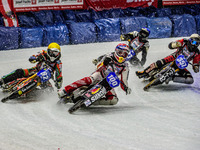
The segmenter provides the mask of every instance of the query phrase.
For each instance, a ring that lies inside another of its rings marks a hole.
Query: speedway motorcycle
[[[175,75],[175,73],[180,71],[180,69],[185,69],[188,65],[189,63],[185,57],[185,56],[181,54],[182,55],[180,55],[173,61],[163,68],[162,69],[162,70],[158,72],[151,76],[150,82],[142,89],[146,91],[150,88],[150,87],[158,85],[164,83],[166,80]]]
[[[51,80],[52,75],[52,71],[50,67],[45,66],[45,67],[38,72],[37,72],[31,76],[27,78],[21,78],[8,83],[5,86],[2,90],[4,92],[10,92],[10,94],[2,99],[1,102],[6,102],[6,101],[18,98],[28,96],[26,95],[31,95],[34,91],[39,92],[37,91],[41,90],[39,91],[49,88],[52,92],[53,88],[51,84],[49,81],[50,78]]]
[[[109,70],[107,74],[107,76],[97,83],[93,85],[86,87],[87,86],[79,88],[72,93],[69,97],[64,97],[59,100],[58,103],[66,103],[68,102],[73,103],[75,104],[71,107],[70,107],[68,111],[70,114],[76,111],[81,108],[87,108],[97,101],[99,100],[106,95],[107,92],[114,88],[118,87],[120,83],[120,81],[118,77],[114,71],[112,70],[107,69]]]

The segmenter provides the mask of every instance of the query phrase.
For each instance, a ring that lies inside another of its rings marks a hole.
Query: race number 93
[[[114,72],[110,72],[107,77],[107,79],[106,77],[107,81],[112,88],[114,88],[118,86],[119,86],[120,82],[119,78],[117,76]]]

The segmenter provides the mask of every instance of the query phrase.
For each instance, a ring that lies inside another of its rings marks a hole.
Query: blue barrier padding
[[[142,16],[149,17],[156,17],[157,15],[157,9],[153,6],[148,6],[150,7],[140,8],[139,7],[140,11],[138,11],[142,14],[144,15]]]
[[[149,30],[150,28],[151,34],[150,32],[149,38],[167,38],[171,37],[172,29],[172,24],[171,20],[167,17],[159,17],[157,18],[151,18],[147,19],[147,26]]]
[[[125,17],[124,11],[123,10],[119,8],[120,9],[111,9],[109,10],[110,14],[111,19],[112,18],[116,18]]]
[[[172,36],[177,37],[186,36],[190,36],[192,34],[197,32],[196,27],[196,23],[194,17],[191,15],[186,14],[182,15],[173,15],[171,16],[171,20],[173,24],[173,27]]]
[[[142,27],[146,27],[147,25],[147,18],[145,17],[128,17],[124,18],[120,18],[121,28],[121,32],[122,34],[126,34],[130,32],[137,31],[139,31]]]
[[[20,47],[23,48],[39,47],[43,46],[42,45],[43,36],[43,32],[42,28],[36,27],[38,28],[21,28],[20,31],[20,40],[21,38]]]
[[[112,18],[112,15],[110,11],[109,10],[105,10],[96,12],[97,11],[92,10],[91,12],[92,16],[92,20],[94,21],[99,19],[103,19]]]
[[[35,19],[35,18],[26,14],[24,15],[18,15],[18,19],[20,27],[34,27],[39,26],[39,24]]]
[[[102,42],[119,41],[120,39],[120,34],[121,36],[120,27],[120,23],[119,18],[107,18],[109,19],[105,19],[95,20],[95,23],[97,27],[97,36],[98,42]]]
[[[96,42],[97,37],[96,36],[96,27],[94,23],[86,23],[82,22],[78,23],[72,22],[72,23],[68,25],[70,33],[70,38],[71,44],[76,44],[91,43]]]
[[[63,11],[63,16],[65,21],[68,20],[75,21],[76,22],[77,21],[76,18],[74,11],[70,10],[63,10],[62,13]]]
[[[18,49],[19,47],[19,29],[15,27],[0,27],[0,50],[5,50]]]
[[[53,18],[54,25],[55,24],[61,23],[64,24],[65,20],[63,16],[63,13],[59,10],[52,10]]]
[[[85,11],[77,11],[75,14],[77,22],[92,22],[92,20],[91,13],[87,10],[83,10]]]
[[[47,46],[48,45],[52,42],[55,42],[61,45],[65,45],[69,44],[69,32],[67,26],[64,24],[60,24],[52,26],[48,25],[43,28],[43,46]]]
[[[160,8],[162,9],[157,9],[157,16],[160,17],[168,17],[172,14],[171,9],[172,8]]]
[[[53,25],[54,23],[53,16],[52,12],[47,10],[42,10],[44,11],[32,12],[32,13],[36,21],[42,26],[49,25]]]
[[[196,15],[198,16],[195,16],[196,24],[197,29],[197,33],[200,34],[200,15]]]
[[[125,9],[124,8],[123,12],[126,17],[138,16],[142,16],[142,14],[140,14],[140,10],[137,8],[132,8],[130,7]]]

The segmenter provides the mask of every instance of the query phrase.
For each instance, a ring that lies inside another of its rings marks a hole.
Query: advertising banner
[[[164,0],[162,1],[163,5],[163,6],[170,5],[181,5],[194,4],[200,4],[200,0]]]
[[[36,11],[45,10],[56,10],[73,9],[83,9],[83,1],[85,0],[13,0],[13,11],[18,12]]]
[[[88,7],[85,9],[91,8],[97,11],[100,11],[105,9],[120,8],[124,9],[128,7],[146,7],[153,6],[157,7],[157,4],[158,0],[85,0],[85,5]]]

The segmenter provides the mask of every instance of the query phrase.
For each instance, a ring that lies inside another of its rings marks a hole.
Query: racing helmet
[[[142,38],[147,38],[150,34],[150,30],[149,29],[144,27],[145,28],[141,28],[141,30],[139,32],[139,38],[144,39]]]
[[[55,61],[60,59],[61,55],[61,52],[60,45],[54,42],[52,44],[51,42],[48,46],[47,50],[47,54],[49,58],[49,59],[51,62],[55,62]]]
[[[194,48],[194,50],[199,46],[200,42],[200,36],[197,34],[192,34],[189,39],[188,42],[189,40],[189,44],[188,44],[190,51],[193,51]]]
[[[128,55],[130,50],[129,51],[129,46],[127,44],[121,43],[117,45],[115,49],[114,56],[116,60],[120,63],[126,62],[125,61]]]

